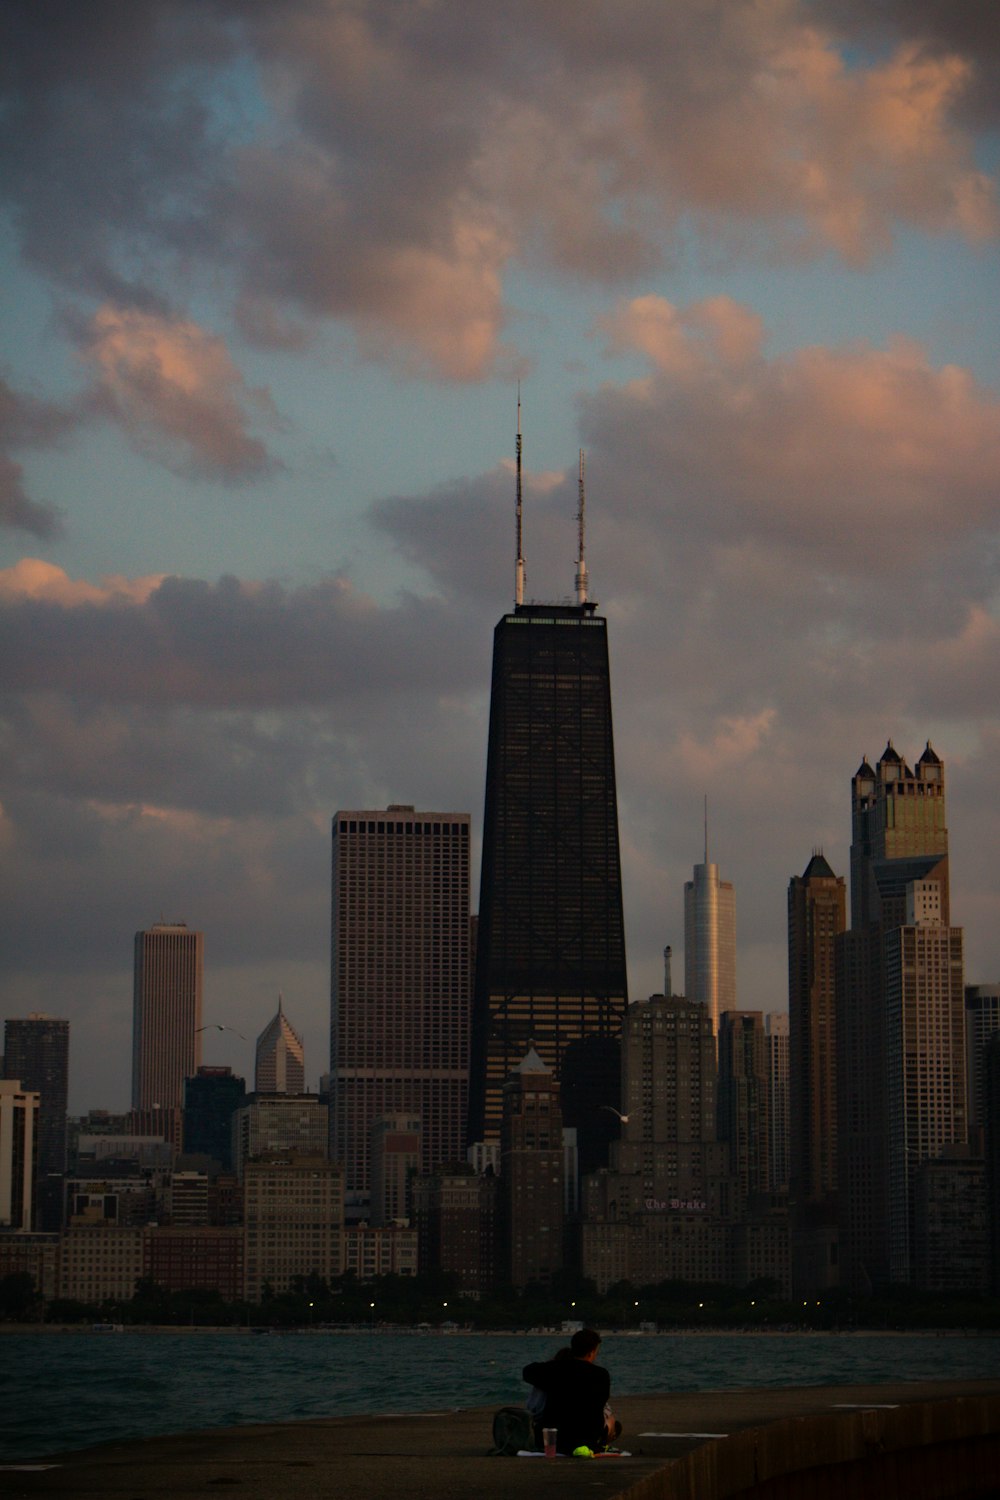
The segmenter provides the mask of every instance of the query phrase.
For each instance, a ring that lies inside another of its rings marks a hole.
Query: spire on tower
[[[515,576],[515,605],[522,605],[524,601],[524,586],[525,570],[522,543],[522,448],[520,384],[518,381],[517,388],[516,474],[516,553]]]
[[[588,585],[585,555],[585,464],[584,451],[580,448],[579,455],[578,506],[578,554],[576,580],[577,604],[585,604],[588,596]]]

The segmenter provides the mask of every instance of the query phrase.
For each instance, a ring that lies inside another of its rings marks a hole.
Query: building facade
[[[201,1059],[203,960],[203,933],[189,930],[184,923],[159,923],[135,934],[134,954],[132,1107],[136,1110],[183,1110],[185,1079],[195,1075]]]
[[[767,1062],[769,1129],[768,1147],[771,1191],[788,1194],[790,1174],[790,1028],[788,1012],[771,1012],[764,1015]]]
[[[970,1128],[983,1129],[985,1124],[985,1063],[986,1049],[992,1037],[1000,1032],[1000,984],[967,985],[965,991],[968,1099]]]
[[[496,1140],[500,1134],[504,1083],[531,1047],[559,1080],[565,1052],[575,1041],[593,1035],[615,1038],[628,1005],[607,627],[591,602],[572,604],[519,604],[495,626],[470,1083],[469,1141]],[[576,1127],[587,1123],[567,1115],[566,1124]]]
[[[471,975],[469,892],[470,858],[470,815],[420,811],[398,804],[382,810],[339,811],[333,819],[331,999],[331,1148],[334,1159],[344,1163],[350,1212],[366,1209],[371,1191],[370,1128],[380,1117],[406,1113],[420,1120],[423,1171],[462,1157],[467,1109]]]
[[[505,1279],[520,1289],[531,1283],[546,1285],[564,1264],[565,1209],[563,1122],[559,1101],[559,1081],[532,1048],[506,1081],[502,1102],[500,1187],[502,1239],[505,1250]]]
[[[582,1192],[582,1271],[603,1289],[624,1278],[638,1285],[672,1278],[700,1281],[729,1281],[732,1273],[732,1217],[738,1196],[729,1172],[728,1147],[718,1139],[717,1105],[718,1073],[715,1036],[708,1008],[679,996],[656,995],[629,1008],[622,1034],[622,1112],[620,1140],[612,1146],[610,1166],[584,1178]]]
[[[245,1080],[235,1075],[228,1066],[201,1066],[194,1077],[186,1078],[183,1123],[183,1149],[185,1154],[201,1154],[216,1160],[225,1172],[233,1170],[233,1148],[232,1123],[235,1112],[246,1100]]]
[[[277,1295],[293,1289],[298,1279],[314,1276],[327,1282],[343,1273],[344,1181],[342,1167],[326,1160],[325,1155],[286,1154],[260,1157],[247,1163],[244,1177],[244,1295],[248,1301],[259,1302],[268,1288]]]
[[[259,1157],[293,1153],[325,1157],[328,1151],[329,1129],[329,1107],[316,1095],[253,1094],[234,1112],[232,1127],[233,1170],[243,1179],[248,1163]]]
[[[374,1226],[409,1223],[412,1207],[412,1181],[421,1170],[421,1122],[418,1116],[395,1115],[380,1118],[373,1122],[370,1143],[371,1183],[370,1222]]]
[[[18,1080],[0,1079],[0,1228],[27,1231],[34,1229],[34,1211],[36,1176],[36,1149],[39,1097],[37,1093],[22,1088]]]
[[[738,1190],[741,1207],[747,1207],[754,1197],[770,1193],[771,1184],[769,1056],[762,1012],[726,1010],[720,1014],[718,1036],[718,1104],[719,1138],[728,1144],[730,1169]]]

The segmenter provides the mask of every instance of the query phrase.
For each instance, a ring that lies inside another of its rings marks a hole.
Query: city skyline
[[[492,626],[511,600],[516,381],[523,403],[525,600],[573,595],[579,450],[586,450],[590,592],[610,624],[629,993],[657,991],[665,942],[682,961],[682,885],[699,853],[702,797],[713,803],[713,853],[740,899],[737,1006],[769,1012],[784,1004],[786,883],[815,847],[848,870],[843,769],[884,746],[934,744],[949,764],[952,900],[963,921],[968,981],[1000,979],[1000,800],[989,794],[1000,731],[996,443],[1000,442],[996,46],[990,7],[865,7],[848,0],[755,7],[587,3],[585,26],[570,9],[515,6],[514,22],[446,0],[419,7],[287,5],[266,21],[251,8],[161,0],[151,8],[52,4],[5,8],[0,253],[9,299],[0,338],[0,702],[0,837],[10,938],[0,959],[2,1014],[52,1013],[71,1021],[71,1110],[126,1103],[131,993],[129,934],[165,916],[206,932],[204,1060],[253,1076],[252,1037],[284,992],[315,1076],[324,1059],[329,969],[327,826],[337,806],[460,807],[471,814],[478,867]]]

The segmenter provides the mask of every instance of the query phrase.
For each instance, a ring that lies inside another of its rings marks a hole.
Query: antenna
[[[585,557],[585,462],[584,451],[580,448],[579,455],[578,505],[578,555],[576,579],[577,604],[586,604],[588,584]]]
[[[704,862],[707,867],[709,862],[708,855],[708,799],[707,792],[704,796]]]
[[[524,586],[525,570],[522,546],[522,449],[520,381],[517,386],[516,478],[516,553],[515,576],[515,606],[523,605],[524,600]]]

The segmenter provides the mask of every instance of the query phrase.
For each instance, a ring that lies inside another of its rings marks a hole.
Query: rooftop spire
[[[704,863],[707,867],[709,861],[708,824],[708,799],[707,792],[704,796]]]
[[[585,464],[584,451],[579,449],[578,508],[578,556],[576,578],[577,603],[582,605],[587,602],[588,592],[588,583],[585,556]]]
[[[520,381],[517,385],[516,477],[516,553],[515,576],[515,605],[521,605],[524,601],[524,586],[525,570],[522,543],[522,449]]]

